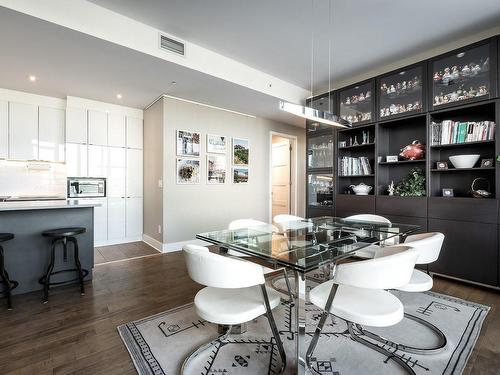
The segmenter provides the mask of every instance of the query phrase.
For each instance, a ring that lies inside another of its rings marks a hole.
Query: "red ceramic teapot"
[[[401,153],[399,155],[404,158],[410,160],[420,160],[424,158],[425,156],[425,145],[420,143],[418,140],[414,140],[410,145],[408,145],[401,149]]]

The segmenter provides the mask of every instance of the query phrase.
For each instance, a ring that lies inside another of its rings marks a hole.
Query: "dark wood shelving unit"
[[[342,178],[356,178],[369,177],[373,177],[376,175],[372,174],[367,174],[369,175],[340,175],[337,177]]]
[[[331,93],[335,101],[332,107],[337,109],[336,114],[367,110],[371,106],[371,120],[356,123],[350,128],[335,130],[335,153],[332,172],[335,177],[334,212],[338,217],[366,213],[380,214],[392,221],[420,225],[423,231],[439,231],[445,233],[445,241],[438,261],[430,265],[430,271],[500,288],[500,212],[499,208],[500,180],[496,158],[500,153],[500,141],[497,136],[491,140],[443,144],[433,144],[433,123],[442,123],[445,119],[457,122],[495,121],[497,134],[500,121],[500,100],[498,96],[499,74],[498,62],[500,37],[493,37],[396,70],[371,79],[336,90]],[[426,178],[426,195],[422,197],[388,196],[387,187],[393,180],[396,185],[414,168],[422,169]],[[340,161],[342,157],[358,158],[362,156],[368,158],[373,171],[371,175],[340,176]],[[393,163],[384,161],[387,155],[399,155],[401,149],[416,140],[425,145],[426,154],[423,160],[399,160]],[[345,97],[355,95],[358,87],[366,91],[367,83],[371,88],[370,106],[363,104],[363,108],[345,104]],[[479,154],[480,158],[475,167],[455,169],[449,159],[450,155]],[[471,184],[477,177],[487,187],[487,181],[494,198],[473,198],[471,194]],[[350,185],[356,185],[362,182],[374,188],[365,196],[350,194]],[[421,92],[408,93],[403,85],[416,78]],[[452,70],[454,65],[458,67],[458,79],[454,76],[446,82],[445,68]],[[411,101],[419,101],[420,109],[398,112]],[[461,73],[465,65],[472,67],[479,66],[480,73],[476,75]],[[495,166],[479,168],[480,159],[494,159]],[[446,188],[454,190],[454,197],[443,197],[441,191]],[[437,161],[448,163],[450,169],[436,169]],[[369,132],[369,143],[363,144],[362,132]],[[396,93],[386,94],[392,84]],[[449,100],[437,106],[437,100]],[[386,115],[387,108],[395,111]],[[345,142],[345,146],[340,147],[339,142]],[[450,139],[461,139],[456,135]]]

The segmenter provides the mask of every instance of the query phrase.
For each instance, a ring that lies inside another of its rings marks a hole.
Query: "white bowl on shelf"
[[[475,164],[476,164],[480,157],[480,155],[476,154],[467,154],[465,155],[458,155],[450,156],[449,159],[455,168],[459,169],[466,168],[473,168]]]

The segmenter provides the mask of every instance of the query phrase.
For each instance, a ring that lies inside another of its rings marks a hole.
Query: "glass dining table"
[[[386,246],[403,242],[406,236],[420,229],[419,226],[395,223],[383,223],[348,219],[328,216],[287,222],[277,225],[269,224],[249,227],[233,230],[221,230],[198,234],[195,238],[214,244],[225,250],[230,250],[249,256],[246,260],[264,262],[269,266],[275,268],[283,268],[294,272],[295,287],[294,298],[295,318],[296,374],[305,374],[306,344],[306,282],[308,273],[320,269],[325,280],[334,277],[335,266],[339,261],[358,255],[363,251],[374,249],[380,245]]]

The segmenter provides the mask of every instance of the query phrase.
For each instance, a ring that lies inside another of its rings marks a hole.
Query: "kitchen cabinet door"
[[[115,240],[124,239],[126,236],[126,198],[108,198],[108,240]]]
[[[127,146],[128,148],[143,149],[143,121],[144,120],[130,117],[127,117],[127,132],[126,136]]]
[[[98,207],[94,207],[94,244],[101,244],[105,243],[108,239],[108,198],[101,198],[99,199],[91,199],[97,202],[102,205]]]
[[[142,237],[143,231],[143,198],[126,198],[126,236],[129,238]]]
[[[34,105],[22,103],[10,102],[9,105],[9,158],[21,160],[34,160],[38,159],[38,107]]]
[[[117,147],[108,147],[108,157],[109,159],[108,163],[107,186],[107,197],[125,197],[126,193],[126,149]]]
[[[4,159],[8,158],[8,112],[9,114],[8,107],[8,101],[0,101],[0,159]]]
[[[88,141],[89,145],[96,145],[107,146],[108,142],[107,116],[108,115],[104,112],[93,110],[88,110]]]
[[[39,160],[58,162],[65,162],[65,110],[61,109],[44,107],[39,107]]]
[[[107,177],[108,169],[108,147],[104,146],[88,145],[88,171],[89,177]]]
[[[126,147],[126,117],[123,115],[111,113],[108,116],[108,145],[116,147]]]
[[[71,143],[88,144],[88,129],[87,118],[88,114],[86,109],[80,108],[68,107],[66,111],[66,142]]]
[[[66,146],[66,157],[67,177],[88,177],[88,146],[83,144],[67,143]]]
[[[127,157],[127,177],[126,192],[127,197],[143,197],[143,151],[136,149],[126,149]]]

